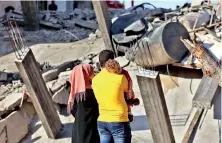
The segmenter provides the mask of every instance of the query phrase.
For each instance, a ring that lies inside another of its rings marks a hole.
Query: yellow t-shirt
[[[99,106],[99,116],[98,121],[109,122],[128,122],[128,109],[124,96],[124,92],[127,92],[128,88],[128,82],[125,76],[120,74],[111,73],[109,72],[105,69],[103,69],[100,73],[95,76],[92,81],[92,87]]]

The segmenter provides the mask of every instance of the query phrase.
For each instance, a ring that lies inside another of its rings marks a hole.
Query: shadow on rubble
[[[134,116],[134,120],[131,124],[131,129],[132,131],[136,131],[149,130],[150,129],[146,115],[143,115],[139,116]]]
[[[59,139],[65,138],[69,138],[72,137],[72,133],[73,123],[67,123],[63,124],[61,129],[57,137]]]
[[[29,126],[29,131],[25,138],[24,138],[19,142],[22,143],[32,143],[40,139],[42,137],[39,136],[32,139],[32,135],[43,125],[39,122],[38,115],[37,115],[35,116],[34,116],[33,120],[32,120],[30,125]]]

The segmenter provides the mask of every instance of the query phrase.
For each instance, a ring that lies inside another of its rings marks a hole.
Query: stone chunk
[[[28,132],[28,124],[27,122],[18,111],[16,111],[12,113],[6,118],[7,135],[7,143],[18,143],[21,139],[25,137]]]
[[[58,74],[56,69],[51,69],[53,70],[50,70],[42,74],[44,81],[47,82],[53,80],[57,78]]]
[[[4,110],[12,110],[16,107],[20,105],[23,95],[23,93],[12,93],[8,95],[8,97],[7,95],[5,99],[0,102],[4,104],[3,105]]]
[[[19,111],[20,113],[27,122],[29,124],[30,124],[33,118],[36,114],[36,113],[35,109],[32,103],[24,102],[22,106]]]
[[[6,141],[6,127],[5,129],[6,125],[6,119],[2,119],[1,121],[0,119],[0,143],[5,143]]]
[[[87,21],[78,19],[78,20],[75,21],[75,25],[80,26],[84,28],[95,30],[98,28],[98,24],[95,22]]]
[[[0,81],[7,81],[7,73],[5,72],[1,72],[0,70]]]
[[[98,38],[101,38],[102,36],[102,35],[101,31],[97,29],[95,33]]]
[[[92,33],[88,36],[90,37],[87,39],[91,42],[95,42],[97,38],[96,34]]]
[[[64,87],[63,87],[53,95],[52,100],[56,103],[63,104],[67,105],[69,97],[69,93],[67,89]]]
[[[53,85],[51,89],[51,90],[53,94],[57,92],[59,90],[66,84],[66,80],[63,78],[59,78]]]

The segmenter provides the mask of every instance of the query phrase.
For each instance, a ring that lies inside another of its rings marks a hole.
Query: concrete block
[[[57,78],[58,74],[56,69],[51,69],[53,70],[50,70],[42,74],[44,81],[47,82],[53,80]]]
[[[97,37],[101,38],[102,36],[102,35],[101,31],[97,29],[95,33]]]
[[[18,111],[16,111],[12,113],[6,118],[7,135],[7,143],[18,143],[21,139],[25,137],[28,132],[28,123],[22,116]]]
[[[24,102],[22,106],[19,111],[20,113],[27,122],[29,124],[30,124],[33,118],[36,114],[36,113],[35,109],[32,103]]]
[[[96,30],[98,28],[98,24],[96,22],[81,20],[80,19],[75,21],[75,25],[78,26],[89,29]]]
[[[5,72],[0,72],[0,81],[7,81],[7,73]]]
[[[69,93],[67,89],[64,87],[63,87],[53,95],[52,100],[56,103],[63,104],[67,105],[69,97]]]
[[[7,138],[6,137],[6,127],[5,129],[6,125],[6,119],[2,119],[1,121],[0,119],[0,143],[6,143],[7,139],[6,141]]]
[[[53,85],[51,89],[52,92],[55,93],[59,90],[66,84],[66,80],[63,78],[59,78]]]
[[[12,110],[16,107],[20,105],[23,95],[23,93],[12,93],[8,95],[7,95],[5,99],[0,102],[3,103],[4,107],[3,105],[4,110]]]
[[[73,12],[75,15],[82,15],[83,13],[81,9],[75,8]]]
[[[68,70],[70,71],[61,72],[58,77],[60,78],[63,77],[70,77],[72,70]]]

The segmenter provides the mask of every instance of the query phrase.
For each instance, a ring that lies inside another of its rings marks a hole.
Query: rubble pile
[[[189,56],[189,51],[180,40],[180,36],[187,39],[194,39],[194,33],[200,33],[204,36],[211,35],[218,42],[220,42],[221,34],[221,4],[210,4],[204,3],[197,5],[193,6],[187,3],[179,9],[173,11],[166,9],[159,8],[149,9],[145,9],[144,5],[148,3],[145,3],[138,6],[136,6],[128,10],[129,13],[120,15],[120,16],[113,20],[113,23],[111,29],[111,33],[113,40],[113,42],[118,51],[125,54],[127,59],[134,62],[138,65],[145,67],[152,67],[186,61],[187,56]],[[163,56],[166,55],[166,58]]]
[[[0,141],[5,142],[5,135],[10,136],[10,143],[19,142],[28,132],[28,126],[31,122],[33,117],[35,116],[36,112],[30,99],[25,85],[20,77],[19,73],[13,73],[2,71],[0,73],[0,119],[1,117],[0,124]],[[96,73],[98,71],[97,65],[98,59],[98,54],[92,53],[73,61],[69,61],[58,65],[51,65],[47,62],[41,63],[43,64],[38,63],[39,68],[42,73],[43,78],[49,91],[51,97],[58,112],[60,111],[60,105],[67,105],[69,94],[70,88],[69,79],[72,69],[77,65],[83,63],[88,63],[93,65]],[[15,132],[12,127],[16,127],[16,129],[19,129],[19,133]],[[13,134],[17,134],[15,136],[11,137]]]

